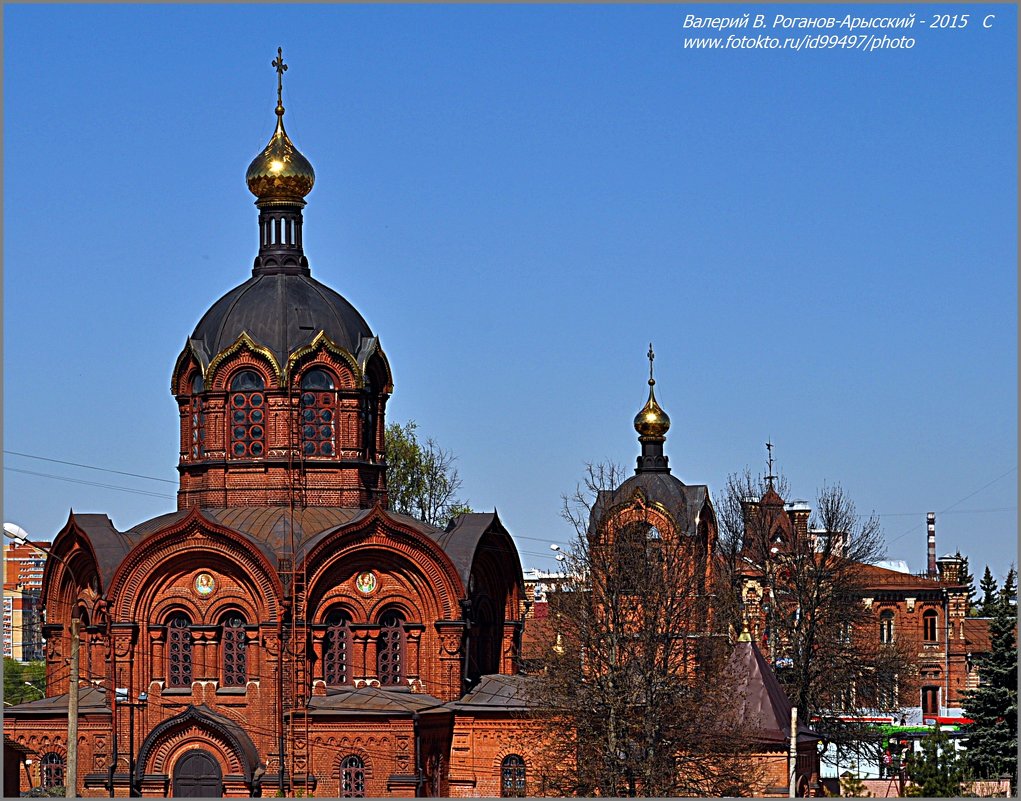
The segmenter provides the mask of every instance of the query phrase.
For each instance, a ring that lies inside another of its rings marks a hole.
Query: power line
[[[1017,511],[1017,506],[1005,507],[979,509],[947,510],[940,512],[941,515],[952,514],[973,514],[990,513],[1010,511]],[[923,516],[928,512],[904,512],[900,513],[882,513],[875,515],[880,518],[887,517],[901,517],[908,516],[912,517]]]
[[[1017,464],[972,492],[951,504],[936,514],[941,515],[949,513],[953,508],[974,496],[988,487],[1009,475],[1017,470]],[[887,541],[887,545],[895,542],[920,528],[925,524],[922,520],[918,523],[912,526],[899,535]]]
[[[78,484],[132,493],[146,496],[170,499],[174,499],[175,496],[165,494],[107,484],[62,476],[42,473],[4,466],[4,470],[24,474],[47,478]]]
[[[98,466],[72,462],[13,451],[4,449],[4,453],[21,457],[78,467],[89,469],[137,478],[172,484],[177,484],[177,481],[107,468]]]

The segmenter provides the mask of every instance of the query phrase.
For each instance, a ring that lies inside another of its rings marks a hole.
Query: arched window
[[[879,631],[880,637],[880,642],[886,644],[890,644],[894,642],[894,620],[895,616],[893,611],[889,610],[884,610],[880,615]]]
[[[341,797],[365,797],[365,790],[364,762],[360,757],[352,755],[345,758],[341,764]]]
[[[42,756],[40,761],[41,781],[41,786],[46,789],[61,787],[65,785],[65,758],[60,754],[53,752],[48,752]]]
[[[336,415],[337,399],[334,380],[326,371],[316,368],[305,373],[301,381],[302,449],[304,455],[310,457],[319,456],[330,457],[336,454]]]
[[[224,618],[222,624],[221,650],[222,660],[222,687],[244,687],[247,682],[247,665],[245,621],[239,614],[231,613]]]
[[[504,758],[501,765],[501,797],[526,797],[526,767],[525,762],[521,756],[512,753]]]
[[[615,531],[612,545],[613,557],[610,573],[607,577],[607,586],[609,591],[627,594],[637,593],[645,589],[644,582],[649,553],[649,542],[656,542],[648,537],[650,525],[644,522],[633,522]]]
[[[923,613],[923,638],[926,643],[935,643],[938,639],[937,632],[938,634],[938,616],[936,611],[930,609]]]
[[[199,459],[204,457],[205,432],[205,409],[203,395],[204,389],[204,382],[201,373],[197,373],[194,377],[192,384],[192,393],[190,401],[190,408],[191,446],[190,455],[192,459]]]
[[[324,640],[323,654],[324,662],[324,679],[327,685],[345,685],[349,683],[348,672],[351,634],[350,627],[351,618],[348,614],[340,610],[333,610],[328,615],[326,619],[327,628]]]
[[[377,673],[381,685],[400,685],[403,680],[403,669],[405,636],[402,617],[397,611],[389,611],[384,614],[380,621],[380,631],[377,642]]]
[[[236,458],[261,457],[265,451],[265,406],[264,381],[260,375],[252,370],[244,370],[236,375],[231,382],[230,411],[231,417],[231,454]]]
[[[192,646],[190,626],[191,622],[187,616],[179,613],[171,617],[167,623],[167,688],[190,688],[192,683]]]

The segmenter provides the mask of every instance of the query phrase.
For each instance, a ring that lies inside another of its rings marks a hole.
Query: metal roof
[[[362,340],[373,336],[368,324],[354,306],[334,290],[306,275],[278,273],[256,275],[233,289],[214,303],[198,323],[190,339],[190,343],[204,370],[214,356],[234,344],[244,331],[254,342],[271,350],[279,365],[285,364],[288,356],[310,343],[318,331],[323,331],[332,341],[352,354],[357,354]]]
[[[673,517],[682,535],[694,535],[696,531],[696,518],[709,499],[708,487],[704,485],[686,485],[671,474],[664,472],[641,472],[630,477],[614,490],[600,491],[590,517],[593,522],[602,519],[606,511],[619,504],[627,502],[640,489],[648,500],[662,504]]]
[[[755,643],[738,641],[735,645],[728,662],[726,674],[735,684],[735,694],[742,699],[741,718],[752,727],[752,734],[760,742],[779,745],[789,741],[791,712],[791,705],[774,672],[762,655]],[[821,739],[804,722],[798,721],[798,741]]]
[[[313,696],[309,703],[309,715],[326,715],[406,717],[416,713],[431,711],[446,711],[443,702],[429,694],[412,692],[407,688],[388,688],[366,686],[357,688],[330,689],[325,696]]]
[[[511,675],[495,674],[483,676],[477,686],[459,700],[448,704],[450,708],[460,712],[489,712],[530,711],[535,705],[531,703],[529,687],[537,680],[531,677],[520,675]]]
[[[66,717],[68,710],[69,693],[64,693],[4,708],[4,715],[13,717],[30,716],[44,716],[61,715]],[[106,694],[104,689],[90,685],[79,688],[79,714],[83,715],[94,714],[104,714],[109,715],[111,711],[106,700]]]

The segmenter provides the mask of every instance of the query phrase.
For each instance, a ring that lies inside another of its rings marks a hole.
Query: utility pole
[[[79,686],[79,661],[80,641],[79,630],[80,620],[74,613],[70,621],[71,641],[70,672],[68,703],[67,746],[67,774],[65,778],[65,798],[77,798],[78,726]]]
[[[792,705],[791,712],[791,726],[790,737],[789,760],[789,774],[790,778],[789,785],[789,797],[793,798],[796,797],[796,771],[797,749],[797,716],[798,712],[797,707]]]

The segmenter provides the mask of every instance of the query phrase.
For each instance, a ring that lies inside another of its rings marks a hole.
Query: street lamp
[[[44,691],[32,682],[25,680],[24,684],[40,693],[41,698],[45,698],[45,691]]]

